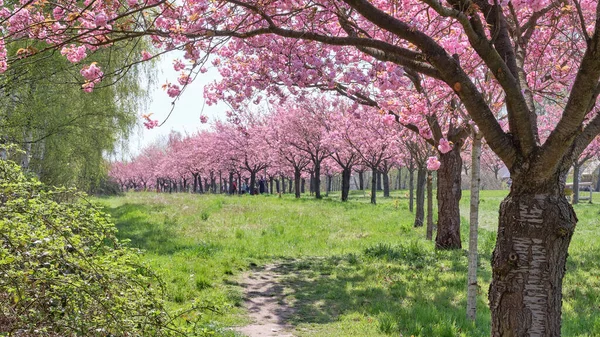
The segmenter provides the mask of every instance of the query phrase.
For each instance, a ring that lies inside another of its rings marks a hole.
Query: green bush
[[[98,208],[85,200],[85,195],[67,189],[46,187],[37,180],[25,177],[16,164],[10,161],[0,160],[0,336],[167,336],[184,335],[182,328],[193,330],[194,323],[180,324],[181,319],[168,313],[163,304],[164,293],[162,283],[153,272],[140,263],[138,251],[128,247],[116,239],[114,226]]]

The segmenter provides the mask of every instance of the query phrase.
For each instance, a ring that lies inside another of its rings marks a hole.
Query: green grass
[[[424,228],[413,229],[413,215],[408,211],[407,191],[393,191],[390,198],[379,197],[377,205],[369,205],[369,194],[352,190],[349,203],[338,202],[339,195],[333,193],[321,200],[314,200],[307,196],[297,200],[289,196],[239,196],[137,193],[99,200],[113,217],[121,237],[131,240],[131,245],[145,250],[145,260],[164,277],[168,290],[170,305],[177,309],[194,300],[220,307],[220,314],[205,314],[204,322],[218,328],[244,324],[247,320],[243,307],[242,289],[237,285],[242,273],[275,261],[281,262],[280,271],[285,275],[278,288],[294,311],[291,321],[301,336],[489,336],[490,319],[487,304],[487,290],[491,277],[490,260],[495,240],[499,204],[508,191],[481,191],[479,250],[481,254],[477,321],[473,324],[465,319],[467,258],[464,251],[435,251],[432,243],[424,239]],[[600,239],[600,206],[586,203],[574,206],[580,219],[571,247],[564,287],[563,336],[600,336]],[[467,246],[469,192],[464,190],[461,203],[463,244]],[[600,193],[593,196],[600,203]]]

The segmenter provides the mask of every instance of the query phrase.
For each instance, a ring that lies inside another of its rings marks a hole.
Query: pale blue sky
[[[189,85],[177,101],[173,112],[169,118],[161,127],[150,130],[141,127],[129,141],[129,152],[135,155],[140,149],[165,137],[173,130],[185,133],[193,133],[197,130],[209,128],[211,123],[216,119],[223,119],[228,108],[223,102],[212,106],[204,105],[203,114],[209,117],[209,123],[203,125],[199,120],[204,102],[203,92],[204,86],[220,78],[220,75],[216,69],[209,67],[208,72],[199,75],[193,83]],[[140,111],[139,116],[143,113],[153,113],[152,118],[162,123],[170,112],[172,100],[162,88],[163,83],[177,83],[178,72],[173,69],[172,63],[175,58],[183,53],[173,52],[161,57],[157,64],[156,84],[152,85],[150,94],[152,100],[148,105],[147,111]]]

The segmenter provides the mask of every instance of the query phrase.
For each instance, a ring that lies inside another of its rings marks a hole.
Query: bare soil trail
[[[277,264],[270,264],[259,270],[251,271],[245,274],[239,285],[244,288],[245,302],[249,315],[253,322],[251,324],[234,329],[238,332],[249,337],[294,337],[294,327],[288,323],[295,310],[286,304],[285,299],[284,287],[280,284],[280,280],[283,275],[281,265]]]

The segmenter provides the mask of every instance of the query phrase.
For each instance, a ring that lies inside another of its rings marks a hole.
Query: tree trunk
[[[436,248],[441,249],[461,249],[460,226],[460,215],[459,204],[461,197],[461,185],[462,159],[460,155],[460,146],[454,146],[451,151],[444,154],[440,154],[440,159],[441,165],[438,171],[437,193],[438,211],[438,224],[436,238]]]
[[[389,176],[388,172],[382,172],[383,190],[384,197],[390,197],[390,185]]]
[[[427,219],[426,240],[432,240],[433,228],[433,177],[432,172],[428,170],[427,173]]]
[[[529,177],[518,177],[514,176],[510,194],[501,202],[497,242],[492,259],[492,280],[489,291],[489,300],[492,317],[492,336],[539,336],[560,337],[562,296],[562,282],[565,272],[568,247],[577,221],[575,212],[564,196],[558,177],[544,186],[531,185]]]
[[[301,194],[301,173],[299,169],[297,168],[295,168],[294,175],[294,184],[295,196],[296,198],[300,198]]]
[[[196,173],[197,174],[193,174],[193,193],[197,193],[198,189],[198,174]]]
[[[477,293],[478,289],[477,276],[478,254],[477,250],[478,242],[478,218],[479,196],[480,174],[480,162],[482,141],[481,139],[482,135],[474,132],[473,136],[471,170],[471,185],[470,189],[471,193],[470,202],[470,217],[469,240],[468,265],[467,300],[467,318],[475,322],[476,314]]]
[[[417,173],[417,177],[416,200],[416,211],[414,223],[414,227],[422,227],[424,223],[424,203],[425,187],[427,171],[426,168],[418,168]]]
[[[277,194],[281,193],[280,179],[279,181],[279,179],[275,179],[275,184],[276,192]]]
[[[320,162],[316,162],[314,166],[314,177],[313,177],[315,197],[317,199],[321,199],[322,197],[320,191],[321,182],[320,177],[321,173],[320,166]]]
[[[256,172],[255,171],[251,171],[250,174],[250,181],[249,185],[250,193],[248,194],[252,195],[255,195],[256,174]]]
[[[409,169],[409,211],[413,213],[414,207],[414,167],[411,166]]]
[[[333,178],[332,175],[326,175],[326,196],[329,196],[329,192],[331,191],[332,186],[332,182]]]
[[[364,190],[364,171],[360,171],[358,172],[359,180],[359,190]]]
[[[381,171],[377,170],[377,191],[381,191],[382,189],[382,175]]]
[[[377,172],[376,168],[373,168],[372,170],[371,185],[371,202],[372,204],[376,204],[376,200],[377,182]]]
[[[282,194],[285,194],[286,192],[286,183],[285,178],[282,174],[281,178],[282,190]]]
[[[292,190],[292,182],[293,184],[292,180],[288,179],[288,190],[290,194]]]
[[[314,191],[314,173],[312,172],[310,173],[309,182],[309,194],[312,195]]]
[[[573,165],[573,177],[572,192],[573,190],[572,199],[572,204],[578,204],[579,200],[579,180],[581,165],[578,164],[580,163],[574,162]]]
[[[398,168],[397,186],[397,189],[400,190],[402,189],[402,168]]]
[[[305,193],[305,189],[306,181],[303,177],[301,180],[301,193]]]
[[[222,193],[223,191],[223,181],[222,174],[223,173],[219,172],[219,193]]]
[[[598,176],[597,180],[596,187],[595,191],[600,191],[600,165],[598,168]]]
[[[198,192],[200,193],[204,193],[202,179],[201,175],[199,173],[198,178]]]
[[[341,196],[341,200],[344,202],[348,200],[350,187],[350,181],[351,175],[352,173],[351,168],[344,168],[342,172],[342,177]]]

